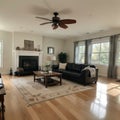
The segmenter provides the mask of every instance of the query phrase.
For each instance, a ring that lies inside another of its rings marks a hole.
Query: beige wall
[[[104,65],[96,65],[96,66],[99,70],[99,76],[107,77],[108,71],[108,66]]]
[[[44,55],[43,59],[44,63],[42,64],[45,64],[49,61],[46,60],[47,56],[53,56],[47,53],[47,48],[50,47],[54,47],[54,54],[52,54],[56,56],[56,58],[57,58],[58,53],[63,52],[64,52],[64,40],[52,38],[44,37],[43,40],[43,55]]]
[[[74,41],[72,40],[65,40],[64,45],[64,49],[67,54],[68,54],[68,62],[74,62]]]
[[[34,48],[38,48],[39,45],[41,50],[42,48],[42,36],[35,34],[28,33],[14,32],[13,37],[14,41],[13,39],[14,43],[13,44],[13,49],[16,49],[17,45],[18,46],[22,48],[24,47],[24,40],[29,40],[34,41]]]
[[[3,40],[3,68],[0,68],[0,73],[5,74],[5,73],[9,73],[10,67],[12,67],[12,33],[10,32],[0,31],[0,40]]]

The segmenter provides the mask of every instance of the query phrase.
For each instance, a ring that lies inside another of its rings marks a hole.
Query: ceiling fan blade
[[[76,23],[76,20],[72,19],[64,19],[60,20],[62,23],[67,24],[71,24]]]
[[[46,23],[42,23],[39,25],[43,25],[48,24],[53,22],[44,22]]]
[[[34,17],[36,18],[45,20],[52,21],[52,20],[46,18],[40,17]]]
[[[60,27],[65,29],[69,27],[66,25],[61,21],[59,23],[59,25]]]
[[[52,24],[53,30],[58,28],[58,25],[56,24]]]

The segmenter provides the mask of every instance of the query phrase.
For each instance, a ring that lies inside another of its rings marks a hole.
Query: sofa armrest
[[[52,71],[57,71],[59,69],[59,65],[52,65]]]
[[[96,83],[98,79],[98,69],[96,69],[96,76],[94,77],[90,77],[90,72],[87,68],[85,71],[84,69],[81,73],[81,76],[84,80],[84,85],[88,84],[89,83],[94,83],[92,82]]]
[[[90,77],[90,73],[88,69],[81,71],[80,76],[81,81],[85,86],[87,83],[87,78]]]

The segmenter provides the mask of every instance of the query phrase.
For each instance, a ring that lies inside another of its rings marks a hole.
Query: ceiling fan
[[[76,23],[76,20],[72,19],[61,19],[58,17],[59,13],[58,12],[54,12],[53,15],[55,15],[51,18],[53,19],[50,19],[42,17],[35,17],[39,19],[47,20],[48,22],[41,23],[40,25],[43,25],[52,23],[53,30],[54,29],[58,29],[56,28],[60,27],[64,29],[68,28],[69,27],[65,24],[72,24]]]

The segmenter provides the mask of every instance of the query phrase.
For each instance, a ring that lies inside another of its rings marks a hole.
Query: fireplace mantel
[[[23,55],[27,56],[31,56],[29,55],[33,56],[38,55],[43,53],[38,51],[33,51],[21,50],[15,50],[16,54],[21,55],[25,56]]]
[[[18,66],[19,66],[19,56],[38,56],[39,58],[39,66],[42,66],[42,62],[43,52],[41,51],[34,51],[20,50],[14,50],[13,53],[13,64],[12,62],[13,66],[13,71],[15,72],[16,71]]]

